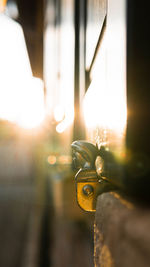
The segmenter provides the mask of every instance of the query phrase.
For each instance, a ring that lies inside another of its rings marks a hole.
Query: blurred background
[[[32,0],[28,1],[20,0],[0,0],[0,71],[1,75],[0,84],[0,266],[11,267],[36,267],[40,266],[67,267],[93,266],[93,216],[82,211],[77,205],[70,145],[73,140],[85,138],[80,107],[80,103],[85,92],[85,75],[82,71],[84,67],[84,58],[79,52],[79,42],[77,36],[79,36],[78,20],[80,15],[78,1],[70,0]],[[82,76],[79,81],[79,60]],[[84,33],[80,41],[84,44]],[[81,9],[85,1],[82,1]]]

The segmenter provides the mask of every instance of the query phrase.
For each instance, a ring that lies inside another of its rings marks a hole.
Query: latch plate
[[[84,170],[80,169],[76,175],[75,177],[76,183],[76,192],[77,200],[78,204],[83,210],[93,212],[96,210],[97,189],[99,186],[99,180],[97,176],[96,171],[92,170]]]
[[[77,140],[79,141],[74,141],[71,146],[72,146],[73,157],[73,161],[75,168],[79,170],[78,171],[75,177],[76,187],[76,195],[78,204],[83,210],[92,212],[96,211],[96,206],[97,196],[103,192],[107,192],[114,189],[114,186],[108,182],[106,178],[101,176],[101,173],[103,173],[103,160],[100,156],[100,152],[97,147],[90,143],[85,141]],[[98,169],[97,167],[97,162],[99,167]]]

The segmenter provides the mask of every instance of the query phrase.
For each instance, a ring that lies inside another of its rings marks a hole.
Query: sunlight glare
[[[117,29],[116,32],[121,32],[121,37],[117,38],[112,37],[111,31],[105,32],[105,33],[100,49],[100,51],[97,56],[95,64],[92,71],[92,81],[90,86],[85,96],[83,104],[84,115],[85,121],[87,128],[92,129],[97,128],[95,127],[111,130],[119,134],[123,132],[125,128],[127,116],[126,99],[126,85],[125,56],[125,31],[122,24],[116,24]]]
[[[65,111],[65,116],[64,120],[59,123],[56,127],[56,131],[59,133],[63,133],[73,122],[74,118],[74,111],[73,107],[69,106],[68,108],[69,109]]]
[[[61,105],[57,105],[54,109],[54,117],[56,121],[57,122],[62,121],[64,117],[65,113],[64,114],[64,109]]]
[[[4,14],[0,14],[0,25],[1,23],[0,32],[1,41],[0,44],[0,71],[1,75],[0,84],[0,119],[7,120],[16,123],[24,128],[33,128],[39,126],[43,120],[45,115],[44,112],[44,97],[43,82],[39,79],[33,77],[31,68],[26,47],[25,41],[22,29],[20,25]]]
[[[16,122],[22,127],[27,129],[31,129],[40,126],[40,125],[43,121],[45,116],[44,99],[44,95],[43,84],[42,80],[33,77],[28,86],[29,87],[24,88],[24,90],[20,96],[20,109],[19,107],[20,112],[18,117],[17,118]]]

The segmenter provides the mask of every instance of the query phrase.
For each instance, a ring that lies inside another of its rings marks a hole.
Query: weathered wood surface
[[[96,267],[134,267],[132,266],[141,267],[150,267],[150,233],[149,229],[150,223],[150,209],[142,207],[134,206],[123,200],[115,197],[113,194],[106,193],[98,197],[96,214],[95,221],[95,255],[94,255]]]

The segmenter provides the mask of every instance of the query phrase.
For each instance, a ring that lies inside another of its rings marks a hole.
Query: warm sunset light
[[[88,129],[93,129],[96,127],[111,130],[115,133],[119,134],[123,132],[125,128],[126,124],[127,115],[126,102],[126,76],[125,59],[126,55],[125,48],[126,41],[124,24],[125,22],[125,13],[126,12],[122,11],[122,16],[119,22],[112,25],[111,21],[107,21],[111,26],[108,30],[105,31],[102,43],[100,47],[100,51],[97,56],[96,61],[92,70],[92,76],[91,74],[92,81],[90,86],[85,96],[83,105],[85,122]],[[113,28],[113,37],[112,32],[111,27]],[[114,38],[114,34],[116,34],[116,38]]]
[[[14,90],[9,92],[9,88],[8,86],[7,90],[1,90],[0,93],[0,117],[1,119],[10,121],[16,123],[20,126],[24,128],[29,129],[37,127],[41,124],[44,119],[45,115],[44,100],[44,96],[43,83],[40,79],[32,77],[32,79],[28,81],[24,82],[24,84],[22,84],[21,88],[14,88]],[[5,86],[2,88],[6,88]]]
[[[55,118],[56,122],[59,122],[63,120],[65,113],[64,112],[64,108],[62,106],[58,105],[54,108],[54,120]]]
[[[93,129],[96,127],[100,127],[108,129],[110,129],[117,132],[123,130],[125,126],[126,122],[126,103],[124,98],[120,96],[120,91],[116,92],[114,95],[114,91],[108,93],[108,91],[104,83],[99,86],[99,84],[96,80],[92,82],[90,87],[84,99],[84,115],[86,126]]]
[[[0,0],[0,12],[3,12],[5,8],[7,0]]]
[[[47,113],[53,117],[57,124],[56,128],[56,132],[61,133],[65,132],[68,128],[72,125],[74,117],[74,59],[73,55],[74,47],[74,37],[73,24],[63,24],[61,30],[61,34],[57,45],[55,45],[55,41],[58,37],[58,31],[61,29],[56,29],[56,33],[51,26],[48,26],[45,33],[45,64],[44,68],[45,80],[46,90],[47,88],[46,95]],[[55,53],[50,54],[50,48],[54,49]],[[60,64],[59,69],[57,69],[57,65],[58,61]],[[72,15],[71,18],[72,21]],[[48,59],[51,58],[51,60]]]
[[[56,162],[57,161],[56,156],[52,155],[49,155],[47,159],[47,160],[50,165],[54,165]]]
[[[73,123],[74,117],[74,113],[73,106],[72,108],[71,106],[69,110],[69,106],[67,111],[66,109],[65,116],[65,118],[56,126],[56,130],[58,133],[62,133]]]
[[[16,122],[22,127],[27,129],[31,129],[39,126],[43,121],[45,117],[44,97],[43,83],[40,79],[36,78],[33,77],[29,84],[28,83],[27,87],[23,86],[23,90],[24,89],[20,95],[19,107],[19,111],[20,111],[17,117]]]
[[[44,97],[43,82],[39,79],[33,77],[31,69],[27,51],[23,33],[21,26],[17,23],[5,15],[0,13],[0,25],[1,23],[0,34],[1,39],[0,48],[0,71],[1,75],[0,84],[0,119],[7,120],[16,123],[24,128],[33,128],[39,126],[43,120],[45,115],[44,106]]]

